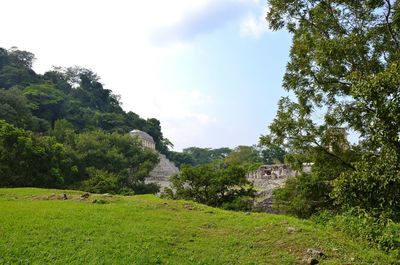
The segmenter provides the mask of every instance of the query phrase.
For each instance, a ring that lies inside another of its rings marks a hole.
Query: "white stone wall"
[[[169,187],[171,184],[170,179],[172,175],[179,173],[179,169],[174,165],[174,163],[167,159],[165,155],[161,154],[159,154],[159,162],[156,166],[150,173],[150,174],[148,178],[146,178],[146,183],[156,183],[160,185],[161,187],[160,192],[161,190],[162,192],[165,187]]]

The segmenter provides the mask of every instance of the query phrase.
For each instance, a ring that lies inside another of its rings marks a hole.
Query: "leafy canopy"
[[[289,60],[283,82],[283,87],[294,94],[294,97],[281,98],[277,115],[270,127],[270,133],[260,138],[263,144],[274,144],[282,146],[291,153],[304,155],[317,151],[344,166],[349,170],[332,172],[328,180],[337,178],[335,193],[336,202],[343,205],[358,206],[370,209],[372,203],[378,199],[381,210],[386,209],[390,212],[396,209],[389,196],[391,184],[398,182],[398,171],[400,164],[400,0],[371,0],[365,1],[339,0],[269,0],[267,19],[271,29],[276,30],[286,28],[293,36]],[[381,181],[390,176],[390,185],[382,185],[379,197],[367,201],[351,199],[357,197],[368,197],[375,183]],[[361,140],[357,146],[349,146],[338,132],[343,128],[355,133]],[[377,158],[387,153],[391,154],[391,160]],[[350,189],[351,185],[365,188]],[[390,168],[390,172],[384,171],[383,168]],[[363,162],[357,162],[361,156]],[[338,164],[338,169],[343,170]]]

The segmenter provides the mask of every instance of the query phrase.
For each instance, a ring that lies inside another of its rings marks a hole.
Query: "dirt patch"
[[[33,195],[27,196],[24,198],[31,200],[59,200],[80,201],[93,202],[97,203],[99,201],[107,201],[103,198],[105,197],[113,197],[108,195],[100,196],[103,197],[99,200],[99,195],[95,196],[93,196],[89,193],[77,194],[70,194],[66,193],[56,194],[54,193],[50,195]]]

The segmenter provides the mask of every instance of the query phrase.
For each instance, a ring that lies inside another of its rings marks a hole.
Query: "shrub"
[[[359,207],[367,211],[374,216],[377,217],[384,215],[396,221],[400,221],[400,172],[396,153],[386,149],[382,149],[379,154],[364,156],[361,161],[355,164],[356,170],[354,171],[343,172],[338,179],[333,182],[334,188],[332,195],[336,203],[344,209],[354,207]]]
[[[63,187],[65,179],[68,175],[70,170],[70,162],[66,154],[64,146],[51,137],[41,136],[35,135],[30,132],[19,129],[9,124],[4,121],[0,120],[0,186],[6,187],[25,186],[29,186],[49,188]]]
[[[165,196],[177,199],[186,199],[209,205],[215,207],[219,207],[227,209],[242,210],[250,210],[255,193],[252,185],[247,180],[245,176],[245,171],[242,167],[222,165],[213,165],[209,164],[196,167],[187,165],[183,165],[180,173],[172,177],[172,181],[173,185],[172,189],[166,189]]]
[[[342,231],[351,235],[368,241],[377,245],[381,249],[392,253],[395,257],[400,258],[399,248],[400,250],[400,225],[387,218],[382,216],[378,218],[372,216],[365,210],[358,208],[352,208],[339,215],[335,215],[329,211],[324,211],[315,216],[311,219],[317,223],[326,225]]]
[[[93,193],[109,193],[113,194],[118,193],[120,188],[119,189],[118,178],[114,174],[101,170],[93,168],[88,168],[87,170],[90,178],[82,182],[81,187],[82,190],[87,191]]]
[[[301,218],[308,218],[319,210],[328,208],[332,205],[332,201],[329,196],[331,189],[330,183],[320,174],[315,173],[309,174],[304,173],[297,177],[287,179],[284,187],[274,190],[274,202],[273,207],[279,212],[281,212],[294,215]]]

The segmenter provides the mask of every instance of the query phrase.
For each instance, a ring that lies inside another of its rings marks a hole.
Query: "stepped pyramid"
[[[159,157],[159,163],[155,167],[149,174],[145,181],[147,183],[157,183],[160,187],[161,192],[165,187],[169,187],[171,184],[170,179],[172,175],[179,173],[179,169],[174,165],[174,163],[167,159],[165,155],[160,153],[156,151],[155,147],[155,143],[152,137],[148,134],[142,131],[138,130],[134,130],[129,133],[133,137],[137,137],[142,143],[143,147],[152,149],[158,153]]]

